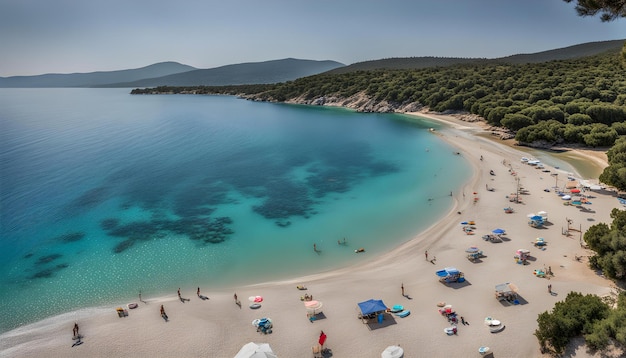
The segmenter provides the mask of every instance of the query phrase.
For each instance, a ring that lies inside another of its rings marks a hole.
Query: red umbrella
[[[319,338],[319,341],[318,341],[321,346],[323,346],[327,338],[327,335],[322,331]]]
[[[580,190],[578,189],[571,189],[570,192],[573,193],[580,193]]]

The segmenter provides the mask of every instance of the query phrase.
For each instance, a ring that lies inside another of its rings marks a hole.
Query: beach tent
[[[514,284],[508,283],[502,283],[504,284],[499,284],[495,286],[495,295],[498,300],[506,299],[509,300],[515,298],[517,294],[518,288]]]
[[[542,217],[543,219],[543,221],[548,221],[548,212],[544,211],[538,211],[537,214],[538,215]]]
[[[253,342],[249,342],[241,348],[241,349],[234,358],[277,358],[277,354],[274,354],[268,343],[264,343],[258,344]]]
[[[382,300],[379,300],[371,299],[366,301],[358,303],[358,307],[360,308],[362,315],[367,315],[384,311],[388,310],[387,309],[387,307]]]
[[[394,346],[389,346],[382,352],[381,357],[382,358],[401,358],[405,355],[404,354],[403,348],[400,347],[396,345],[392,345]]]

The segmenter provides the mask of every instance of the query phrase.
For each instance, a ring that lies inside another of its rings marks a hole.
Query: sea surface
[[[451,209],[453,193],[472,176],[470,165],[428,129],[439,124],[395,114],[363,114],[343,109],[254,102],[226,96],[174,95],[129,95],[129,89],[0,89],[0,288],[0,332],[79,308],[124,304],[135,300],[140,290],[144,298],[173,294],[179,288],[190,297],[198,286],[208,294],[213,289],[296,277],[342,267],[380,255],[407,241],[437,221]],[[366,253],[355,254],[354,249],[365,247]]]

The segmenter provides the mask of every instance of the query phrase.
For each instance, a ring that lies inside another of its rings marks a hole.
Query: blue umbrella
[[[468,253],[475,253],[479,251],[480,250],[476,247],[470,247],[465,251]]]
[[[497,235],[504,234],[506,230],[498,228],[496,229],[495,229],[491,232]]]

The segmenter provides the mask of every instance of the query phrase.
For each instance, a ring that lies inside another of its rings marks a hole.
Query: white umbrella
[[[243,346],[234,358],[277,358],[277,354],[274,354],[268,343],[263,343],[259,344],[252,342],[250,342]]]
[[[382,352],[381,357],[382,358],[402,358],[404,353],[403,348],[399,347],[400,346],[392,345],[394,346],[389,346]]]

